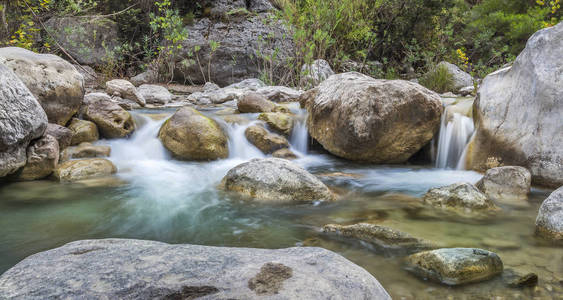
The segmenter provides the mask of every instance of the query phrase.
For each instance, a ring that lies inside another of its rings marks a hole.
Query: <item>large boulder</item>
[[[101,158],[91,158],[87,159],[71,160],[58,165],[53,174],[56,179],[62,182],[69,182],[108,176],[117,172],[117,169],[111,161]]]
[[[470,248],[444,248],[442,249],[432,250],[413,254],[406,258],[407,269],[420,277],[448,285],[458,285],[483,281],[490,279],[502,273],[503,269],[503,264],[499,256],[492,252],[480,249]]]
[[[442,210],[446,212],[450,212],[462,215],[474,213],[485,213],[497,211],[498,208],[489,198],[473,185],[469,183],[457,183],[442,187],[430,189],[423,197],[423,203]]]
[[[301,77],[300,82],[301,86],[309,88],[316,86],[320,83],[325,80],[329,77],[335,74],[330,65],[327,61],[322,59],[314,60],[311,64],[304,64],[301,69]]]
[[[55,124],[49,123],[45,132],[45,135],[49,135],[54,137],[57,141],[59,146],[59,148],[61,151],[71,145],[73,135],[73,131],[66,127]]]
[[[49,135],[45,135],[39,139],[33,141],[27,149],[27,161],[25,166],[17,172],[16,178],[20,180],[35,180],[44,178],[50,175],[57,166],[59,159],[59,145],[57,139]]]
[[[253,125],[248,127],[245,131],[245,136],[249,142],[266,154],[271,154],[278,150],[285,148],[289,148],[289,143],[287,139],[282,136],[268,132],[266,129],[261,126],[257,125]]]
[[[309,91],[302,99],[302,103],[309,112],[307,120],[310,135],[315,139],[327,150],[333,154],[347,159],[377,163],[403,163],[431,140],[439,128],[442,109],[440,96],[416,83],[400,80],[377,80],[359,73],[353,72],[334,75],[330,77],[313,90]]]
[[[562,186],[550,194],[550,195],[542,204],[539,210],[536,220],[536,233],[545,238],[560,242],[563,242],[563,186]]]
[[[15,299],[200,299],[368,299],[387,300],[392,299],[375,278],[365,270],[339,255],[321,248],[301,247],[274,250],[263,249],[215,247],[182,244],[172,245],[154,241],[108,239],[104,240],[88,240],[73,242],[58,248],[36,254],[25,259],[0,277],[0,298]]]
[[[233,192],[241,196],[249,198],[259,202],[278,203],[310,202],[319,201],[332,201],[336,199],[331,191],[320,180],[297,165],[286,160],[277,158],[268,158],[264,159],[254,159],[250,161],[239,165],[228,171],[222,181],[222,185],[226,191]]]
[[[476,133],[468,148],[466,164],[469,168],[482,171],[492,167],[507,165],[523,166],[531,172],[533,184],[557,187],[563,185],[563,123],[561,119],[563,112],[563,93],[561,75],[563,71],[563,62],[561,55],[563,48],[563,21],[555,26],[538,31],[529,39],[525,48],[511,66],[488,75],[483,81],[474,104],[474,117],[477,128]]]
[[[123,98],[131,100],[143,107],[146,103],[146,101],[142,94],[141,94],[133,84],[126,80],[120,79],[116,79],[106,82],[106,91],[109,95]]]
[[[437,67],[445,67],[452,76],[453,78],[453,90],[450,92],[458,92],[462,89],[469,86],[473,86],[473,77],[469,74],[461,69],[457,66],[448,62],[443,61],[439,63]]]
[[[63,17],[54,17],[48,20],[45,24],[51,36],[80,64],[93,65],[101,65],[106,63],[112,52],[119,44],[117,37],[119,36],[119,28],[117,23],[108,18],[102,16],[93,15],[89,16]]]
[[[82,111],[84,118],[95,123],[102,137],[111,139],[114,138],[122,138],[130,135],[135,129],[135,125],[132,117],[130,113],[117,104],[111,101],[100,99],[89,101],[85,99]]]
[[[366,242],[382,250],[390,250],[411,253],[437,248],[432,243],[412,236],[409,234],[387,227],[379,225],[366,223],[358,223],[360,224],[346,225],[329,224],[322,227],[322,232],[335,235],[350,239]]]
[[[172,94],[163,86],[147,84],[143,84],[137,88],[138,93],[144,98],[147,104],[166,104],[172,100]]]
[[[4,65],[0,58],[0,178],[16,171],[26,163],[26,148],[32,140],[41,137],[46,129],[47,125],[47,116],[39,103],[29,90],[13,71]]]
[[[79,109],[84,95],[83,76],[76,70],[72,64],[57,56],[49,54],[39,54],[25,49],[13,47],[0,48],[0,57],[5,58],[5,65],[13,70],[29,89],[42,106],[48,118],[49,122],[64,126]]]
[[[77,145],[84,142],[93,142],[99,140],[99,133],[96,124],[90,121],[73,118],[70,123],[68,128],[72,131],[71,145]]]
[[[188,107],[184,107],[179,109],[176,113],[165,122],[160,129],[158,136],[164,145],[175,157],[186,160],[213,160],[227,157],[229,152],[228,149],[228,139],[222,129],[216,121],[205,116],[193,108]]]
[[[176,78],[182,82],[203,83],[210,80],[221,86],[225,86],[246,79],[259,77],[267,64],[274,76],[279,77],[284,76],[284,66],[288,60],[294,57],[293,52],[294,48],[290,33],[282,22],[273,18],[267,13],[226,19],[222,17],[209,19],[204,18],[187,27],[188,37],[182,44],[181,61],[176,64]],[[236,12],[238,8],[246,7],[245,1],[222,1],[236,4],[236,8],[221,7],[217,14],[224,15],[225,12]],[[272,62],[266,57],[273,57],[277,58]]]
[[[527,200],[531,185],[531,175],[529,171],[523,167],[511,166],[488,169],[480,181],[476,183],[476,187],[484,193],[488,198],[501,203],[519,206],[528,206]]]

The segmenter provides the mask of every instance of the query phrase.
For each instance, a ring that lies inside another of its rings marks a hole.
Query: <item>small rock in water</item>
[[[477,189],[474,185],[467,183],[457,183],[452,185],[431,189],[424,195],[423,200],[424,203],[443,210],[461,215],[470,215],[473,213],[490,212],[494,212],[498,210],[494,203],[485,195]]]
[[[75,118],[73,118],[68,128],[72,131],[71,145],[77,145],[84,142],[93,142],[99,140],[99,135],[98,130],[96,124],[90,121],[82,120]]]
[[[59,165],[53,172],[54,177],[60,181],[75,181],[100,177],[108,176],[117,172],[117,169],[113,163],[107,159],[97,158],[91,158],[89,159],[83,159],[67,161]]]
[[[287,148],[283,148],[278,150],[273,153],[272,154],[273,157],[291,160],[296,159],[298,158],[296,154],[291,151],[291,150]]]
[[[528,207],[529,205],[527,200],[531,185],[531,173],[525,168],[517,166],[506,166],[489,169],[480,181],[476,183],[476,187],[484,193],[488,197],[494,201],[510,205]]]
[[[406,233],[387,227],[374,224],[362,223],[351,225],[346,226],[334,224],[330,224],[323,226],[323,232],[327,233],[336,234],[343,237],[356,239],[367,242],[377,247],[394,250],[402,250],[408,253],[412,253],[424,250],[437,248],[432,243],[412,236]]]
[[[93,145],[90,143],[84,142],[77,146],[68,148],[63,151],[61,157],[61,162],[67,161],[71,159],[82,158],[106,157],[110,157],[111,149],[109,146],[99,145]]]
[[[294,119],[292,115],[287,113],[261,113],[258,117],[258,119],[263,121],[267,123],[268,127],[275,131],[288,137],[291,133],[293,128]]]
[[[249,142],[255,146],[265,154],[269,154],[281,149],[289,147],[289,143],[286,138],[276,134],[271,133],[261,126],[255,125],[248,127],[245,131],[245,136]]]
[[[548,198],[543,202],[539,210],[536,220],[536,234],[544,238],[557,242],[563,242],[563,186],[562,186],[550,194]]]
[[[445,248],[412,254],[406,258],[407,270],[420,277],[448,285],[459,285],[487,280],[502,273],[503,269],[503,263],[497,254],[486,250],[473,248]]]
[[[277,105],[271,101],[267,100],[263,95],[253,92],[249,92],[240,99],[239,99],[237,103],[238,109],[241,113],[253,113],[272,112]]]
[[[538,278],[537,274],[533,273],[529,273],[525,275],[520,277],[509,283],[509,286],[514,288],[533,287],[537,285],[538,283]]]

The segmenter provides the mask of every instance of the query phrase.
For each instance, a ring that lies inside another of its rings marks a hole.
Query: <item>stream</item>
[[[270,205],[251,203],[222,192],[216,188],[229,169],[251,159],[265,156],[244,138],[244,129],[257,120],[257,114],[242,114],[247,121],[238,124],[223,122],[222,107],[205,109],[203,113],[217,120],[228,134],[230,154],[227,159],[210,162],[185,162],[172,159],[157,137],[158,129],[174,109],[137,110],[133,112],[138,129],[133,136],[125,140],[102,140],[96,143],[112,146],[111,160],[119,170],[114,177],[64,184],[48,181],[0,183],[0,274],[29,255],[63,245],[74,240],[104,238],[130,238],[155,240],[171,243],[184,243],[219,246],[278,248],[298,246],[318,246],[337,252],[372,273],[395,299],[491,298],[500,296],[511,299],[538,297],[542,299],[562,299],[563,255],[560,248],[545,245],[533,235],[536,214],[541,203],[549,194],[549,190],[532,189],[529,199],[529,207],[521,208],[503,207],[503,213],[490,222],[465,222],[429,216],[421,217],[410,213],[409,207],[430,188],[461,182],[476,183],[482,175],[459,166],[465,144],[473,131],[471,119],[461,115],[453,116],[451,124],[442,124],[436,164],[420,165],[372,165],[342,160],[322,152],[309,149],[305,113],[294,104],[290,107],[297,115],[297,121],[290,139],[292,151],[300,157],[294,162],[316,175],[341,197],[338,202],[295,205]],[[504,262],[505,274],[535,272],[539,277],[539,286],[535,289],[519,290],[508,288],[503,275],[486,282],[458,287],[448,287],[420,280],[404,270],[401,257],[357,243],[336,240],[322,234],[319,228],[328,223],[350,224],[360,222],[372,222],[400,230],[420,238],[438,242],[448,247],[478,247],[496,252]]]

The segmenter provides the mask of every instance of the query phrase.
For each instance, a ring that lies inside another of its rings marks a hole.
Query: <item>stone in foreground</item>
[[[158,136],[164,145],[175,157],[185,160],[214,160],[228,157],[228,141],[227,137],[217,122],[210,118],[205,116],[195,109],[188,107],[184,107],[179,109],[176,113],[165,122],[160,129]]]
[[[267,158],[265,159],[254,159],[250,161],[239,165],[228,171],[227,175],[222,179],[222,185],[226,191],[234,192],[244,197],[251,198],[258,202],[277,203],[309,202],[320,201],[334,201],[335,197],[325,184],[317,178],[299,166],[286,160],[277,158]]]
[[[117,172],[117,169],[113,163],[107,159],[97,158],[90,158],[88,159],[70,160],[61,164],[54,170],[53,174],[56,179],[63,182],[69,182],[108,176]]]
[[[421,252],[411,255],[406,258],[407,270],[422,278],[449,285],[459,285],[487,280],[502,273],[503,269],[503,264],[499,256],[492,252],[480,249],[472,248],[443,248],[443,249]]]
[[[563,242],[563,186],[562,186],[550,194],[550,195],[542,204],[539,210],[536,220],[536,234],[545,238],[556,241]]]
[[[348,225],[346,226],[334,224],[330,224],[323,226],[322,232],[333,234],[347,238],[357,239],[368,243],[379,248],[391,250],[398,250],[410,253],[417,252],[423,250],[427,250],[437,248],[430,243],[430,242],[414,237],[409,234],[387,227],[374,224],[364,223],[358,223],[360,224]]]
[[[430,141],[438,129],[443,108],[439,95],[415,83],[401,80],[380,80],[355,72],[332,75],[316,88],[308,91],[301,97],[300,102],[308,111],[307,123],[311,137],[315,139],[328,151],[337,156],[351,160],[378,163],[403,163]]]
[[[49,299],[53,298],[76,299],[266,299],[367,299],[386,300],[391,298],[377,280],[365,270],[339,255],[325,249],[309,247],[273,250],[263,249],[216,247],[189,245],[173,245],[152,241],[108,239],[104,240],[88,240],[73,242],[58,248],[36,254],[25,259],[0,277],[0,299]]]
[[[508,166],[504,167],[498,167],[487,170],[484,176],[476,185],[484,194],[492,200],[502,203],[517,206],[529,206],[527,200],[531,185],[531,175],[529,171],[523,167],[513,166]]]

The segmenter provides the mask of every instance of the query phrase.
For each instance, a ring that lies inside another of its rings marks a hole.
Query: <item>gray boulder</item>
[[[118,24],[110,19],[100,16],[92,15],[90,16],[64,17],[55,17],[48,20],[45,24],[51,34],[78,63],[89,65],[101,65],[106,63],[115,47],[119,45],[118,39],[119,33]]]
[[[42,106],[48,118],[49,122],[64,126],[79,109],[84,95],[83,76],[68,62],[57,56],[49,54],[39,54],[25,49],[13,47],[0,48],[0,57],[5,58],[5,65],[13,70],[29,89]]]
[[[66,127],[61,126],[56,124],[49,123],[45,132],[45,135],[49,135],[54,137],[57,141],[59,146],[59,148],[61,151],[71,145],[73,135],[73,131]]]
[[[256,92],[263,95],[269,100],[275,102],[293,102],[298,101],[303,93],[303,91],[283,86],[265,86],[260,88],[256,89]]]
[[[363,269],[339,255],[325,249],[308,247],[273,250],[265,249],[213,247],[190,245],[173,245],[152,241],[108,239],[104,240],[88,240],[73,242],[58,248],[36,254],[25,259],[0,277],[0,298],[23,299],[69,298],[74,299],[266,299],[371,299],[386,300],[391,298],[375,278]]]
[[[483,80],[474,105],[474,117],[476,125],[476,133],[468,148],[466,166],[472,169],[483,171],[493,167],[509,165],[523,166],[532,173],[532,183],[555,188],[563,185],[563,123],[561,119],[563,112],[563,90],[561,86],[563,70],[563,62],[561,55],[563,48],[563,21],[555,26],[538,31],[529,39],[525,48],[511,66],[490,74]]]
[[[203,84],[207,81],[213,81],[222,87],[245,79],[259,77],[265,64],[265,57],[272,56],[276,51],[276,59],[273,63],[274,76],[279,77],[283,76],[285,71],[284,66],[287,61],[293,57],[293,43],[290,33],[282,22],[269,17],[269,14],[260,14],[256,15],[250,15],[240,18],[231,18],[228,22],[221,19],[213,19],[204,18],[187,27],[188,37],[182,44],[183,52],[179,55],[180,60],[176,65],[176,80]],[[246,7],[245,1],[224,1],[231,3],[237,7]],[[222,8],[219,14],[234,10],[231,8]],[[218,43],[218,47],[212,53],[212,41]],[[209,69],[211,74],[207,75]]]
[[[247,89],[250,90],[255,91],[259,89],[259,88],[266,87],[265,83],[259,79],[255,78],[250,78],[252,79],[246,79],[236,83],[234,83],[226,87],[227,88]],[[217,88],[219,88],[218,85]]]
[[[92,100],[85,98],[84,104],[81,110],[84,116],[84,118],[96,124],[97,127],[101,136],[109,139],[126,137],[133,133],[135,126],[133,119],[130,113],[117,104],[113,102],[103,98]]]
[[[109,95],[123,98],[131,100],[143,107],[146,103],[146,101],[142,94],[138,92],[136,87],[133,84],[126,80],[120,79],[115,79],[110,81],[106,82],[106,91]]]
[[[452,92],[457,92],[461,90],[461,89],[469,86],[473,86],[473,79],[471,75],[466,72],[465,72],[455,65],[444,61],[443,61],[438,64],[438,67],[443,66],[447,69],[449,73],[453,76],[454,84]]]
[[[228,171],[222,182],[223,188],[227,191],[233,192],[243,197],[250,198],[258,202],[279,203],[311,202],[318,201],[332,201],[336,199],[331,191],[320,180],[297,165],[286,160],[277,158],[268,158],[264,159],[254,159],[250,161],[239,165]]]
[[[362,223],[351,225],[344,226],[335,224],[330,224],[323,226],[322,231],[326,233],[332,234],[343,237],[362,241],[366,242],[380,249],[387,250],[400,251],[408,253],[413,253],[425,250],[436,248],[432,243],[412,236],[409,234],[387,227],[374,224]]]
[[[476,187],[484,193],[489,198],[495,201],[506,204],[517,206],[528,206],[527,200],[531,185],[531,175],[529,171],[523,167],[511,166],[488,169],[480,181],[476,183]]]
[[[129,80],[133,85],[138,86],[145,84],[155,83],[158,82],[158,72],[157,72],[153,70],[148,70],[146,71],[141,73],[133,77]]]
[[[45,135],[39,139],[33,141],[29,146],[27,150],[27,161],[25,166],[16,173],[16,178],[19,180],[35,180],[44,178],[50,175],[57,166],[59,159],[59,146],[56,138],[49,135]]]
[[[468,183],[458,183],[442,187],[430,189],[423,197],[423,203],[448,212],[458,213],[462,215],[466,214],[482,212],[495,211],[499,209],[496,206],[489,198],[473,185]]]
[[[536,220],[536,233],[545,238],[560,242],[563,242],[563,186],[562,186],[550,194],[550,195],[542,204],[539,210]]]
[[[307,92],[301,99],[301,103],[309,112],[307,119],[309,134],[327,150],[337,156],[352,160],[365,161],[376,163],[403,163],[431,140],[439,128],[442,108],[440,97],[435,93],[415,83],[401,80],[378,80],[359,73],[351,72],[331,76],[316,88]]]
[[[320,83],[325,80],[330,76],[335,74],[330,65],[327,61],[322,59],[318,59],[310,64],[304,64],[301,69],[301,81],[300,83],[302,87],[309,88],[317,86]]]
[[[260,94],[254,92],[250,92],[246,94],[239,100],[237,102],[238,111],[242,113],[255,113],[268,112],[272,112],[277,105],[271,101],[270,101]]]
[[[47,116],[37,100],[30,91],[12,70],[7,67],[0,60],[0,178],[14,172],[25,165],[26,161],[26,148],[32,140],[41,137],[46,129],[47,125]]]
[[[172,94],[163,86],[147,84],[143,84],[137,88],[138,93],[144,98],[147,104],[166,104],[172,100]]]
[[[406,258],[407,269],[420,277],[448,285],[458,285],[482,281],[490,279],[502,273],[503,269],[503,264],[499,256],[495,253],[480,249],[470,248],[444,248],[435,250],[416,253],[411,255]]]

